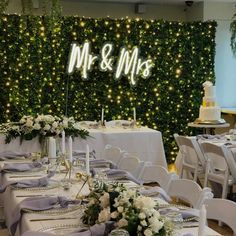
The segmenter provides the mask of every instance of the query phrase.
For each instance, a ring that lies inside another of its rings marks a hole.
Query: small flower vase
[[[43,139],[42,137],[41,144],[41,158],[48,156],[48,151],[49,137],[44,137]]]

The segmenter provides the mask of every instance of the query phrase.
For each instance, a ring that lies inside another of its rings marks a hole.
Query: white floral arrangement
[[[1,132],[5,133],[6,137],[5,142],[9,144],[11,140],[15,138],[20,137],[21,141],[26,140],[31,140],[36,137],[40,137],[39,138],[40,143],[45,137],[50,136],[59,136],[64,129],[65,135],[69,136],[85,138],[89,135],[88,131],[80,128],[78,124],[73,117],[61,117],[49,115],[37,115],[36,117],[30,116],[23,116],[19,122],[14,122],[3,124],[0,127]]]
[[[93,225],[97,223],[103,223],[109,221],[115,221],[118,228],[124,229],[128,231],[130,235],[160,236],[167,236],[172,235],[173,231],[173,227],[171,222],[161,215],[157,209],[157,204],[152,198],[144,196],[139,195],[138,190],[127,190],[122,184],[118,184],[110,185],[103,184],[103,187],[100,186],[94,189],[88,196],[89,202],[82,218],[84,224]]]

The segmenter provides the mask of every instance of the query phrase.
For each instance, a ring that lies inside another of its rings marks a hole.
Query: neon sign
[[[96,61],[98,61],[100,70],[105,72],[107,71],[114,72],[115,79],[119,79],[123,76],[127,77],[132,85],[135,85],[137,81],[137,77],[142,76],[140,77],[146,78],[151,75],[151,69],[153,64],[151,59],[145,60],[139,57],[139,48],[135,47],[131,50],[127,50],[124,46],[120,51],[116,64],[112,56],[113,44],[109,43],[105,43],[102,48],[100,57],[91,53],[91,45],[89,42],[85,42],[82,46],[72,43],[71,48],[68,64],[67,73],[72,74],[75,70],[80,71],[82,78],[87,79],[88,75]]]

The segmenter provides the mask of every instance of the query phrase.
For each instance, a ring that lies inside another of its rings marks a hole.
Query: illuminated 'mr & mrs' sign
[[[110,43],[106,43],[102,48],[100,57],[91,53],[91,46],[89,42],[86,42],[81,46],[74,43],[71,46],[71,50],[69,58],[68,67],[68,73],[70,74],[77,70],[81,72],[82,78],[87,79],[89,71],[91,71],[95,61],[98,61],[99,67],[102,71],[114,71],[115,79],[119,79],[123,76],[127,76],[129,79],[131,84],[134,85],[136,84],[136,78],[139,76],[146,78],[150,76],[151,72],[151,69],[153,65],[151,59],[145,60],[139,57],[139,51],[138,47],[134,47],[132,50],[128,50],[125,48],[121,48],[116,64],[115,69],[114,68],[114,64],[115,64],[113,56],[112,58],[113,45]]]

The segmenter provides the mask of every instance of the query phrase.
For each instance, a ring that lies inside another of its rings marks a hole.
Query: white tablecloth
[[[119,147],[123,150],[138,155],[139,159],[145,161],[149,161],[155,164],[158,164],[167,168],[167,166],[161,132],[145,127],[130,129],[118,128],[89,129],[90,136],[86,140],[79,138],[75,138],[73,145],[73,150],[86,150],[86,144],[89,144],[90,150],[95,150],[97,158],[102,158],[102,152],[106,144],[108,144]],[[29,141],[23,141],[21,145],[19,138],[12,140],[10,144],[5,144],[5,135],[0,135],[0,152],[7,151],[30,152],[39,152],[41,148],[37,138]]]
[[[23,233],[29,230],[34,231],[39,231],[46,228],[51,227],[63,225],[69,225],[76,224],[76,225],[81,223],[80,217],[82,213],[79,208],[76,212],[64,213],[59,214],[55,215],[50,215],[30,213],[24,213],[20,224],[18,228],[15,236],[19,236]],[[60,185],[57,187],[52,189],[44,190],[25,191],[23,190],[15,190],[8,188],[5,193],[1,194],[4,202],[4,208],[6,216],[6,223],[8,227],[14,211],[15,207],[28,195],[35,195],[39,194],[46,195],[51,195],[49,194],[65,196],[74,199],[80,188],[81,188],[82,182],[77,182],[68,190],[64,190]],[[177,231],[173,236],[180,236],[190,233],[194,236],[198,236],[198,227],[194,227],[192,228],[185,228]],[[2,175],[1,182],[7,182],[15,179],[10,177],[12,177],[18,173],[7,173]],[[220,235],[210,228],[206,227],[206,235],[211,236],[216,236]],[[86,184],[81,192],[81,194],[87,195],[89,192],[88,186]],[[65,174],[57,174],[52,178],[58,180],[63,179]],[[36,221],[32,221],[32,219],[41,219],[44,218],[55,218],[53,220],[41,221],[43,220]],[[135,183],[128,183],[127,187],[137,187]],[[167,204],[163,199],[159,199],[159,204]],[[70,216],[70,219],[55,219],[56,218],[65,218]],[[22,178],[17,178],[18,181]],[[0,164],[1,166],[4,162]],[[39,174],[39,172],[36,173]]]

